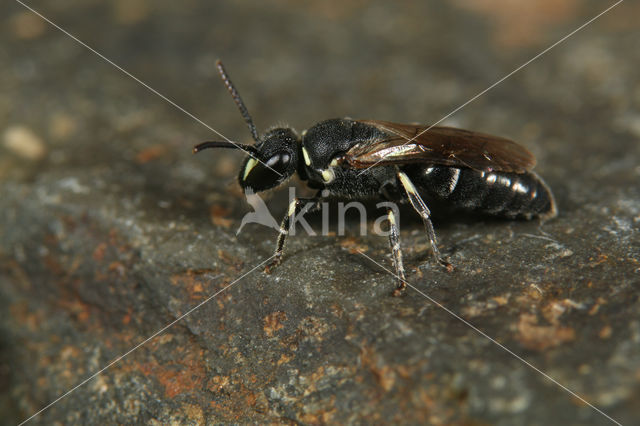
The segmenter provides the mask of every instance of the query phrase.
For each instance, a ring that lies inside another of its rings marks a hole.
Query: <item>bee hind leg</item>
[[[398,177],[407,195],[409,201],[416,212],[421,216],[429,239],[432,252],[437,262],[449,272],[453,271],[453,266],[443,258],[437,246],[437,240],[433,225],[430,219],[430,211],[420,196],[417,190],[407,175],[404,172],[398,171]]]

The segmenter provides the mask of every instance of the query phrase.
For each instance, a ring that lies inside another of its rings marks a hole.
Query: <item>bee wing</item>
[[[360,120],[361,123],[375,127],[390,137],[366,141],[357,144],[346,152],[344,158],[353,168],[365,168],[375,165],[418,163],[470,168],[483,171],[497,171],[523,173],[532,169],[536,162],[535,157],[525,148],[510,140],[481,133],[448,127],[431,127],[372,120]]]

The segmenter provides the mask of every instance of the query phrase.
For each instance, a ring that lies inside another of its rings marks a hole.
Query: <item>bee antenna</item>
[[[229,78],[223,65],[219,58],[216,62],[216,66],[225,85],[239,109],[241,114],[248,126],[253,138],[257,142],[259,142],[259,137],[255,126],[251,117],[238,92]]]
[[[233,142],[223,141],[205,141],[193,147],[193,153],[195,154],[205,149],[212,148],[222,148],[237,149],[242,150],[246,152],[251,156],[255,158],[258,153],[255,147],[251,146],[252,145],[238,144]]]

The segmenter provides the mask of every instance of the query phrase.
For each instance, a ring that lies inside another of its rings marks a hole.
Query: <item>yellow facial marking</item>
[[[250,158],[247,163],[244,170],[243,177],[243,181],[246,180],[247,177],[251,170],[255,167],[258,162],[256,159],[252,158]]]

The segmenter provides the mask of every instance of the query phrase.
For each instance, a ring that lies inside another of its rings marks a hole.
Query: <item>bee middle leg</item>
[[[395,215],[393,209],[389,208],[388,210],[389,234],[389,241],[391,248],[393,257],[393,261],[396,271],[396,275],[398,280],[398,284],[396,288],[392,293],[393,296],[399,296],[403,294],[406,288],[405,273],[402,258],[402,253],[399,240],[399,231]]]
[[[312,203],[305,213],[309,213],[320,209],[321,203],[321,199],[317,197],[313,198],[294,198],[289,205],[288,211],[281,223],[273,260],[265,267],[264,272],[268,274],[281,263],[286,239],[289,233],[295,217],[300,212],[302,208]]]
[[[449,272],[453,271],[453,266],[443,258],[437,246],[437,239],[430,217],[430,212],[424,201],[423,201],[415,187],[407,175],[404,172],[398,171],[398,177],[402,185],[413,208],[421,217],[425,226],[430,243],[432,251],[437,262],[445,268]]]

